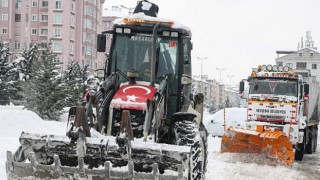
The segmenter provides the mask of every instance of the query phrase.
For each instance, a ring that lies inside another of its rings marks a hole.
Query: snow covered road
[[[209,180],[213,179],[215,180],[234,179],[257,180],[257,179],[288,180],[294,179],[298,180],[311,179],[320,179],[320,144],[318,141],[318,149],[316,153],[311,155],[305,155],[303,162],[296,162],[291,166],[278,165],[266,160],[260,156],[232,154],[220,154],[221,138],[209,136],[208,141],[209,146],[208,149],[209,153],[208,160],[208,170],[206,176]],[[6,151],[8,150],[15,151],[19,145],[19,137],[22,131],[29,132],[47,134],[65,134],[66,128],[66,122],[44,121],[31,111],[24,110],[20,107],[6,106],[0,106],[0,120],[1,124],[0,139],[0,179],[6,179],[5,165],[6,157]],[[209,114],[205,114],[205,119],[209,118]]]

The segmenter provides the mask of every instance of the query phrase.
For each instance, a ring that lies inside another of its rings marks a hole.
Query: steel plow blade
[[[7,179],[13,180],[18,179],[72,179],[92,179],[96,180],[115,179],[144,179],[175,180],[185,180],[188,178],[183,175],[183,166],[178,164],[178,169],[177,173],[165,174],[160,174],[158,168],[158,164],[153,162],[152,172],[148,173],[142,172],[134,172],[134,163],[131,161],[128,162],[128,165],[123,168],[113,168],[111,162],[107,161],[104,163],[104,167],[102,168],[89,169],[85,164],[83,158],[78,158],[78,167],[62,166],[58,155],[54,155],[54,164],[48,165],[39,164],[36,160],[34,152],[29,152],[30,162],[17,162],[13,160],[12,152],[8,150],[7,155],[6,167],[7,175]]]
[[[132,177],[138,179],[155,179],[155,176],[161,179],[186,179],[188,175],[189,163],[191,156],[191,147],[187,146],[180,146],[138,141],[131,141],[131,149],[124,154],[123,148],[119,147],[115,137],[109,136],[94,138],[85,138],[84,142],[80,143],[79,142],[72,143],[70,139],[65,136],[32,134],[28,133],[22,133],[20,139],[21,147],[13,154],[8,151],[6,164],[8,178],[16,179],[18,177],[26,177],[30,176],[40,178],[47,178],[51,179],[58,178],[68,178],[69,176],[77,179],[77,177],[95,177],[92,179],[107,179],[110,177],[118,178],[119,177]],[[148,171],[135,171],[141,167],[148,166]],[[163,173],[164,169],[173,170],[171,174]],[[120,168],[125,170],[125,172],[118,172]],[[82,149],[85,151],[78,151]],[[81,146],[76,144],[82,144]]]
[[[294,160],[294,152],[293,147],[290,141],[284,132],[268,129],[264,131],[262,127],[257,128],[257,131],[249,130],[238,128],[229,127],[225,133],[222,138],[221,147],[221,153],[227,153],[225,152],[236,153],[250,153],[265,154],[267,158],[277,161],[283,164],[289,165],[293,164]]]

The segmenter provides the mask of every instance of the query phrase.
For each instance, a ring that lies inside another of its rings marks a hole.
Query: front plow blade
[[[191,154],[191,147],[187,146],[179,146],[166,144],[162,144],[149,142],[131,141],[130,153],[124,153],[123,148],[119,147],[116,141],[116,137],[107,136],[96,138],[86,138],[82,141],[72,142],[67,136],[49,135],[22,133],[20,139],[21,147],[12,155],[11,151],[7,153],[7,163],[6,161],[8,179],[16,179],[22,177],[35,177],[41,179],[47,178],[51,179],[60,178],[67,178],[71,177],[77,179],[81,178],[104,179],[124,178],[133,177],[133,179],[155,179],[156,176],[160,179],[187,179]],[[173,174],[167,174],[160,171],[167,170],[173,170]]]
[[[6,170],[7,172],[7,179],[13,180],[18,179],[83,179],[92,179],[96,180],[117,179],[144,179],[175,180],[186,180],[187,178],[183,176],[183,166],[178,164],[178,171],[176,175],[172,174],[159,174],[158,168],[158,164],[156,163],[153,164],[153,169],[151,173],[137,172],[134,171],[134,164],[131,160],[126,167],[121,169],[112,168],[111,164],[108,160],[104,164],[104,168],[90,169],[85,166],[83,158],[78,158],[78,167],[61,166],[60,160],[57,154],[54,157],[54,164],[48,165],[39,164],[36,160],[34,152],[30,152],[29,156],[30,158],[30,163],[22,162],[15,162],[13,159],[12,152],[8,151],[7,154]]]
[[[229,127],[222,138],[221,149],[221,153],[231,152],[232,153],[250,153],[265,154],[269,159],[277,161],[283,164],[289,165],[293,164],[294,160],[294,153],[292,145],[285,133],[280,131],[264,130],[262,126],[257,128],[258,130],[256,131],[237,128]]]

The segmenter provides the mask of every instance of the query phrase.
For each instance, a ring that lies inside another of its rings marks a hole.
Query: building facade
[[[106,31],[111,30],[114,24],[114,20],[115,20],[121,17],[123,17],[126,15],[122,12],[122,8],[117,6],[112,6],[111,9],[106,9],[103,11],[102,24],[102,31]],[[106,49],[106,53],[108,53],[109,52],[112,38],[112,36],[107,36]]]
[[[0,0],[0,41],[4,41],[9,42],[11,51],[17,55],[26,47],[31,43],[40,43],[40,48],[46,48],[51,43],[52,49],[56,57],[56,62],[63,62],[62,71],[66,68],[68,62],[75,59],[81,66],[88,65],[88,70],[93,70],[102,66],[103,68],[103,56],[97,54],[96,47],[96,35],[102,31],[102,13],[104,0]]]
[[[302,37],[300,43],[298,43],[298,50],[296,51],[276,51],[276,52],[278,56],[275,61],[277,65],[287,66],[293,69],[297,72],[298,72],[303,76],[315,76],[317,81],[320,81],[320,53],[314,45],[314,41],[312,40],[311,33],[310,31],[307,31],[306,35],[306,39],[304,43]]]
[[[319,71],[320,65],[320,54],[317,50],[310,48],[303,48],[303,49],[296,51],[290,53],[278,58],[275,60],[277,65],[287,66],[295,70],[304,76],[307,76],[308,71],[310,71],[311,75],[312,76],[316,76],[317,81],[320,81],[320,69]]]
[[[208,79],[208,76],[204,75],[201,80],[200,76],[193,76],[193,87],[192,92],[195,94],[202,92],[203,92],[204,96],[204,103],[205,107],[209,107],[213,105],[219,109],[224,108],[229,105],[229,106],[234,107],[239,107],[240,100],[239,97],[239,92],[222,83],[219,83],[216,79],[212,80]],[[227,101],[229,101],[229,104],[227,104]]]

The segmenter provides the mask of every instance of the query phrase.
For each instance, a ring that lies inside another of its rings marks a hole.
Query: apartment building
[[[46,48],[51,41],[52,50],[56,55],[56,62],[63,62],[62,70],[66,68],[68,61],[75,60],[81,65],[88,65],[90,71],[103,66],[103,55],[97,53],[96,48],[96,34],[102,32],[102,13],[104,0],[0,0],[0,41],[4,41],[9,42],[11,51],[18,55],[22,49],[32,42],[39,43],[41,48]]]
[[[318,82],[319,80],[320,82],[320,70],[319,72],[320,64],[320,53],[314,45],[314,41],[312,40],[311,33],[312,32],[308,31],[306,33],[306,39],[304,42],[302,37],[301,39],[301,43],[300,41],[298,45],[298,50],[294,51],[276,51],[276,52],[278,56],[275,60],[276,64],[278,65],[287,66],[293,69],[297,72],[304,76],[315,76]]]
[[[122,10],[122,8],[118,6],[112,6],[111,9],[106,9],[103,11],[102,24],[102,31],[106,31],[111,30],[114,24],[114,20],[119,19],[117,18],[123,17],[129,14],[125,13],[123,13]],[[108,53],[110,49],[112,37],[110,36],[107,37],[106,48],[106,52]]]

